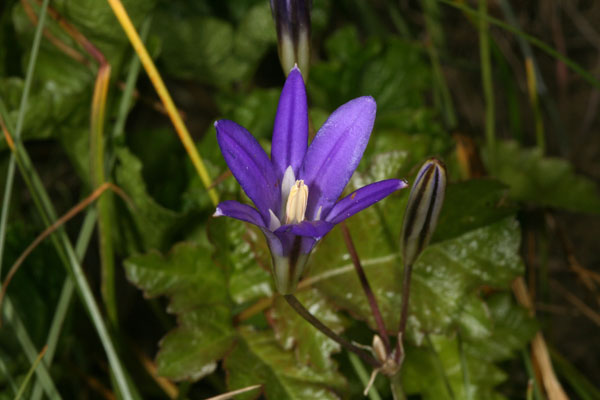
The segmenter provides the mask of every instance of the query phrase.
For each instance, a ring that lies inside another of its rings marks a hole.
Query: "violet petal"
[[[406,181],[395,179],[391,179],[372,183],[357,190],[351,194],[345,197],[335,204],[326,217],[325,220],[333,224],[337,224],[386,197],[395,191],[407,187]]]
[[[277,173],[278,179],[282,178],[287,167],[291,165],[296,176],[304,158],[306,152],[308,140],[308,113],[306,91],[301,72],[296,66],[291,71],[282,90],[275,119],[272,142],[271,156],[272,162]]]
[[[297,224],[284,225],[277,229],[276,233],[288,232],[298,236],[311,237],[317,240],[321,239],[324,236],[334,227],[334,224],[326,221],[304,221]]]
[[[337,109],[324,124],[318,132],[307,151],[298,179],[303,179],[309,187],[309,195],[306,217],[309,221],[315,219],[317,211],[322,206],[322,215],[327,215],[330,209],[338,199],[359,163],[367,145],[374,122],[376,110],[376,104],[373,98],[367,96],[352,100]]]
[[[265,221],[269,220],[269,209],[280,210],[280,188],[271,163],[268,157],[256,139],[243,127],[229,120],[219,120],[215,124],[219,146],[227,164],[247,195],[252,200]]]
[[[213,216],[217,217],[221,216],[225,216],[248,222],[258,226],[264,229],[265,224],[260,213],[250,206],[233,200],[230,200],[219,203]]]

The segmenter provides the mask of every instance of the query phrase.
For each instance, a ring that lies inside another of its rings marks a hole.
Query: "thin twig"
[[[365,362],[375,368],[379,368],[381,365],[373,356],[364,350],[353,344],[346,339],[340,336],[334,332],[308,311],[298,300],[293,294],[288,294],[283,296],[290,306],[301,316],[314,327],[349,351],[350,351],[356,354]]]
[[[389,354],[391,349],[390,342],[382,315],[375,296],[371,288],[361,263],[357,252],[348,229],[344,221],[340,225],[346,246],[350,255],[363,290],[367,298],[380,335],[384,343],[387,355]]]

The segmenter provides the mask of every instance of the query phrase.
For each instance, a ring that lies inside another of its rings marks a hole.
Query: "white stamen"
[[[293,166],[289,165],[286,170],[283,177],[281,186],[282,196],[282,209],[286,205],[290,191],[296,180],[294,172],[292,167]]]
[[[224,215],[221,209],[217,207],[214,213],[213,212],[213,217],[219,217]]]
[[[281,226],[281,222],[271,209],[269,209],[270,216],[269,229],[270,231],[274,231],[280,227]]]
[[[315,219],[316,221],[320,220],[322,210],[322,206],[320,206],[317,211],[316,217]]]
[[[299,223],[305,219],[305,213],[307,205],[308,195],[308,187],[305,185],[303,180],[297,180],[291,188],[287,202],[286,209],[286,224]]]

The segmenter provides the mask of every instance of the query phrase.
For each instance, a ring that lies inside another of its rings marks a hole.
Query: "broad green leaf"
[[[222,19],[190,13],[175,14],[161,8],[152,30],[163,40],[162,52],[160,59],[167,73],[178,78],[196,80],[203,83],[222,87],[249,77],[266,51],[275,41],[275,31],[268,3],[261,2],[248,10],[237,27]]]
[[[232,325],[232,318],[225,272],[211,261],[212,246],[204,242],[194,243],[181,243],[175,246],[166,257],[155,251],[130,257],[124,263],[127,278],[142,289],[147,297],[166,296],[170,297],[169,311],[178,315],[179,327],[172,331],[163,339],[157,359],[158,372],[171,379],[198,379],[213,372],[219,359],[223,357],[233,343],[235,332]]]
[[[158,204],[148,193],[142,175],[142,163],[124,147],[116,151],[117,161],[115,172],[116,183],[129,197],[133,204],[130,210],[133,221],[125,219],[121,221],[124,230],[123,234],[125,240],[129,246],[135,248],[132,244],[138,242],[138,246],[144,249],[149,249],[153,248],[164,249],[168,248],[171,239],[176,232],[177,226],[184,222],[183,216]]]
[[[257,331],[250,327],[241,327],[239,331],[239,338],[235,347],[225,359],[225,367],[228,373],[228,388],[233,390],[262,383],[267,400],[294,400],[335,399],[339,398],[330,388],[342,389],[345,383],[344,377],[332,370],[318,371],[311,367],[297,362],[292,352],[284,350],[278,342],[272,332],[263,332]],[[235,397],[241,399],[250,399],[258,397],[254,392]]]
[[[508,286],[512,279],[522,272],[522,265],[517,253],[520,244],[518,225],[513,219],[509,218],[488,226],[471,231],[456,238],[430,245],[415,263],[412,282],[409,330],[416,334],[420,332],[444,332],[455,322],[468,295],[480,286],[485,285],[502,288]],[[363,266],[380,305],[386,325],[390,331],[396,330],[399,323],[400,300],[402,287],[402,277],[401,258],[398,252],[386,250],[382,229],[374,227],[366,216],[361,219],[355,217],[348,223]],[[359,281],[347,256],[343,239],[338,229],[333,230],[312,257],[312,279],[317,280],[316,287],[339,306],[374,325],[369,306],[362,292]]]
[[[271,264],[270,252],[262,233],[258,228],[240,221],[224,217],[211,219],[208,225],[208,233],[209,239],[216,248],[215,261],[229,272],[229,291],[234,302],[239,304],[257,300],[262,297],[268,297],[274,293],[273,282],[270,272]]]
[[[413,44],[391,36],[385,39],[371,38],[361,45],[356,27],[348,26],[340,29],[327,39],[325,46],[327,50],[328,60],[314,65],[311,70],[308,92],[316,105],[333,110],[344,102],[362,95],[372,95],[377,102],[380,115],[390,110],[424,109],[424,92],[429,86],[429,69],[423,58],[422,50]]]
[[[465,232],[491,224],[514,214],[516,209],[507,198],[509,189],[501,182],[489,179],[474,179],[458,184],[452,184],[448,186],[444,203],[443,212],[440,216],[437,229],[431,241],[435,242],[456,237]]]
[[[481,340],[470,340],[467,344],[467,352],[482,360],[489,361],[501,361],[506,360],[514,356],[515,352],[524,348],[534,335],[538,331],[539,327],[535,319],[529,316],[527,310],[517,305],[508,293],[500,293],[492,296],[485,302],[488,309],[493,326],[491,332],[491,336]]]
[[[511,189],[510,195],[517,200],[543,206],[559,208],[577,212],[600,214],[600,192],[597,185],[591,180],[576,173],[568,161],[551,157],[544,157],[538,148],[527,149],[522,148],[514,141],[498,142],[494,164],[490,163],[490,154],[489,149],[484,153],[491,174],[507,184]]]
[[[403,380],[407,393],[422,393],[425,399],[452,399],[442,377],[444,373],[451,386],[455,399],[467,398],[467,390],[473,399],[495,399],[502,398],[496,391],[498,385],[506,379],[506,374],[493,363],[509,359],[517,351],[525,348],[537,330],[535,320],[528,316],[526,310],[517,305],[508,292],[502,292],[491,296],[483,301],[473,295],[460,314],[460,333],[446,337],[436,335],[431,337],[435,352],[428,346],[416,347],[408,346],[403,372]],[[467,367],[468,390],[465,387],[465,379],[457,335],[462,335],[462,355]]]
[[[294,353],[299,363],[311,366],[315,371],[325,372],[338,369],[336,363],[331,360],[331,355],[340,351],[340,345],[328,338],[307,322],[294,311],[281,296],[276,296],[273,307],[268,315],[276,337],[280,344],[287,350],[295,349]],[[328,327],[338,334],[343,330],[345,325],[344,320],[332,305],[315,289],[310,289],[305,291],[298,292],[296,296],[307,309]]]
[[[493,364],[484,362],[465,355],[466,367],[468,371],[469,383],[468,389],[464,386],[463,366],[459,347],[456,339],[438,335],[430,336],[433,348],[426,346],[420,348],[412,347],[407,348],[402,375],[403,387],[407,394],[420,394],[424,400],[442,400],[461,399],[494,400],[504,398],[493,391],[496,386],[505,380],[506,374]],[[446,380],[449,384],[449,389],[446,384]]]

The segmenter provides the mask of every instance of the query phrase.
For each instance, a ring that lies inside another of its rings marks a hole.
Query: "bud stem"
[[[387,353],[390,354],[391,347],[387,331],[375,296],[368,281],[350,234],[345,222],[341,222],[340,226],[347,248],[352,260],[360,282],[363,290],[367,298],[381,338],[382,339]]]
[[[340,336],[334,332],[308,311],[298,300],[293,294],[285,294],[283,296],[290,306],[302,317],[313,326],[331,339],[340,344],[345,349],[354,353],[362,359],[366,363],[375,368],[381,367],[381,364],[371,355],[366,351],[353,344],[346,339]]]
[[[412,270],[412,264],[406,265],[405,266],[403,274],[403,283],[401,305],[401,314],[398,335],[397,350],[395,354],[395,359],[400,365],[404,357],[404,347],[403,345],[408,315],[409,301],[411,280]]]

